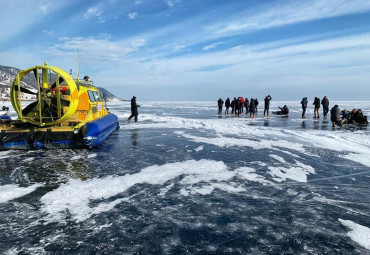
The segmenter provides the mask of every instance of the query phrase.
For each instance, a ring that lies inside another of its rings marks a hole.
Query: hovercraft
[[[99,145],[116,130],[119,129],[118,117],[108,111],[104,97],[90,79],[86,75],[82,81],[77,77],[75,81],[70,75],[60,68],[45,64],[42,66],[37,66],[24,70],[20,70],[17,74],[11,86],[10,95],[12,105],[18,116],[17,120],[12,120],[6,116],[3,116],[0,125],[0,150],[17,149],[32,149],[75,148],[93,148]],[[24,87],[23,78],[36,79],[37,89],[31,89]],[[32,97],[35,101],[27,101]]]

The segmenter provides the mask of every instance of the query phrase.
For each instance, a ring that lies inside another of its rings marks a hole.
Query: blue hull
[[[0,135],[0,150],[6,150],[17,149],[21,150],[44,149],[56,149],[79,148],[94,148],[101,144],[104,140],[108,138],[110,134],[119,128],[118,117],[113,114],[109,114],[91,122],[86,123],[86,125],[79,130],[75,130],[58,132],[59,131],[54,132],[47,130],[34,130],[28,129],[18,132],[6,132],[5,130],[1,130]]]
[[[115,114],[109,114],[105,116],[94,121],[87,123],[85,128],[86,132],[84,136],[83,137],[83,142],[87,147],[92,148],[96,147],[102,143],[111,133],[118,129],[119,129],[118,118]]]

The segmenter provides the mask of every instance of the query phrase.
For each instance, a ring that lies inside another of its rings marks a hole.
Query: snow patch
[[[270,166],[267,168],[270,170],[270,174],[276,182],[286,181],[286,179],[289,179],[294,180],[300,182],[307,182],[307,175],[315,173],[315,171],[311,166],[307,165],[304,164],[296,160],[295,159],[295,164],[288,164],[287,162],[287,166],[278,167],[274,167]]]
[[[88,218],[92,215],[110,210],[117,204],[125,200],[119,199],[110,203],[104,203],[101,201],[124,192],[131,187],[137,184],[147,183],[153,185],[162,185],[168,181],[176,178],[180,176],[185,175],[181,182],[183,184],[192,185],[202,181],[207,182],[211,180],[226,180],[232,177],[232,173],[227,170],[227,166],[222,162],[209,160],[202,160],[198,161],[192,160],[183,162],[166,164],[161,166],[156,165],[145,168],[138,173],[121,176],[111,176],[101,179],[96,178],[88,181],[74,180],[70,180],[67,184],[62,184],[59,188],[44,195],[41,199],[43,205],[41,210],[48,215],[47,219],[51,221],[57,221],[64,218],[64,214],[67,210],[78,221],[82,221]],[[96,207],[90,206],[90,201],[101,202]]]
[[[26,187],[20,187],[16,184],[10,184],[6,185],[0,186],[0,203],[5,203],[9,201],[17,198],[22,197],[34,191],[39,187],[43,185],[41,184],[34,184],[30,186]]]
[[[203,150],[203,146],[200,146],[195,149],[193,149],[197,152]]]
[[[350,230],[347,234],[352,240],[367,249],[370,250],[370,229],[367,227],[358,224],[352,221],[348,220],[338,219],[343,225],[350,229]]]

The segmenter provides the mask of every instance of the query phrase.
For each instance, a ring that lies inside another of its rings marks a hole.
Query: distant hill
[[[9,93],[10,95],[10,87],[17,73],[20,69],[12,67],[0,65],[0,98],[4,100],[10,100]],[[37,85],[36,80],[34,77],[33,73],[31,71],[22,81],[22,87],[24,87],[33,90],[37,89]],[[105,97],[107,101],[115,101],[122,100],[107,90],[101,87],[97,87]],[[23,100],[31,100],[35,99],[35,95],[24,95]]]
[[[97,87],[99,90],[104,96],[107,102],[108,101],[120,101],[123,100],[117,97],[113,94],[111,93],[107,90],[101,87]]]

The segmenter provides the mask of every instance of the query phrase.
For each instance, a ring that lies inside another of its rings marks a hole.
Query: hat
[[[133,96],[134,99],[136,99],[136,96]]]
[[[334,105],[334,107],[338,107],[338,105]]]

